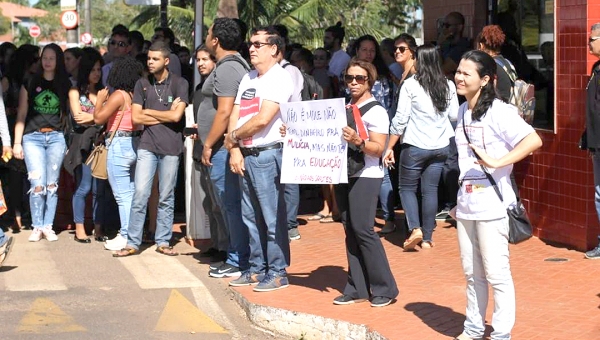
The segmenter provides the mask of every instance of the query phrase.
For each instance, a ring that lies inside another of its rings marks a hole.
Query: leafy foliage
[[[9,31],[10,31],[11,27],[10,20],[9,18],[3,16],[2,11],[0,8],[0,35],[4,34]]]

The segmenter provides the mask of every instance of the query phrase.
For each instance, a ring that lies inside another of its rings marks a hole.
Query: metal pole
[[[199,46],[204,43],[203,39],[204,31],[203,33],[204,28],[203,15],[203,0],[196,0],[195,5],[195,16],[194,39],[194,47],[189,49],[193,51]],[[193,68],[194,70],[194,89],[200,82],[200,75],[194,62]],[[193,56],[195,60],[195,52]]]
[[[168,19],[167,14],[168,0],[161,0],[160,11],[160,21],[161,27],[168,27]]]
[[[91,33],[91,5],[90,0],[84,0],[84,4],[85,22],[85,32],[92,34]]]

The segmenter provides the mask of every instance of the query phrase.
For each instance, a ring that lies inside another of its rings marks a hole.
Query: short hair
[[[600,22],[598,23],[596,23],[591,26],[591,31],[595,31],[600,30]]]
[[[143,50],[144,38],[143,34],[139,31],[135,30],[136,31],[130,31],[129,34],[130,42],[133,47],[139,52]]]
[[[128,29],[125,25],[121,24],[116,24],[118,25],[113,26],[111,30],[111,33],[115,33],[117,31],[127,31],[128,33]]]
[[[506,37],[499,25],[489,25],[484,27],[478,35],[476,39],[477,45],[482,44],[485,49],[496,53],[500,52],[505,41]]]
[[[277,30],[271,26],[267,27],[261,27],[253,28],[251,32],[252,35],[256,35],[260,32],[264,32],[267,36],[267,43],[277,46],[277,54],[285,50],[285,43],[283,39],[279,34]]]
[[[212,30],[212,36],[218,39],[220,45],[224,50],[231,51],[237,51],[242,41],[242,35],[241,31],[240,26],[234,19],[228,18],[216,18],[213,23]]]
[[[81,58],[83,55],[83,51],[81,48],[77,47],[73,47],[65,50],[64,53],[69,53],[75,57],[77,59]]]
[[[173,30],[167,27],[156,27],[154,30],[155,33],[159,31],[163,33],[165,37],[169,39],[169,46],[172,50],[172,48],[175,43],[175,36]]]
[[[126,30],[117,29],[119,30],[113,30],[110,37],[111,37],[111,39],[115,36],[119,36],[124,37],[127,39],[127,43],[130,44],[131,44],[131,38],[128,30],[124,29]]]
[[[141,78],[143,67],[135,58],[128,56],[115,60],[108,76],[107,84],[117,90],[123,90],[127,92],[133,92],[137,81]]]
[[[163,41],[156,41],[150,46],[149,51],[157,52],[161,52],[164,58],[168,58],[171,52],[171,50],[168,45],[168,44]]]
[[[218,61],[216,59],[216,58],[204,44],[200,44],[195,50],[194,55],[194,59],[196,59],[198,51],[199,52],[206,52],[208,55],[209,53],[210,59],[214,62]]]
[[[286,45],[289,43],[289,38],[288,40],[289,32],[286,26],[282,24],[276,24],[272,26],[279,34],[283,39],[284,40]]]
[[[345,30],[342,26],[342,25],[341,21],[337,21],[336,25],[328,27],[325,31],[326,32],[331,32],[334,38],[339,40],[340,44],[343,42],[345,35]]]
[[[463,15],[459,12],[455,11],[450,13],[445,17],[450,17],[455,19],[458,20],[458,21],[460,25],[464,25],[465,23],[465,19]]]
[[[394,57],[395,51],[395,42],[393,39],[389,38],[385,38],[381,41],[380,45],[381,51],[382,53],[386,53],[392,57]]]
[[[294,52],[296,52],[298,57],[299,58],[307,63],[311,68],[314,66],[313,59],[313,53],[309,50],[306,48],[301,48],[299,49],[295,49]]]
[[[374,65],[366,61],[358,59],[359,58],[354,57],[349,61],[348,65],[345,70],[344,74],[347,74],[349,68],[354,67],[358,67],[362,68],[367,71],[369,88],[373,87],[375,82],[378,78],[377,70],[376,69]]]
[[[331,52],[322,47],[318,47],[320,48],[316,48],[313,52],[313,59],[314,57],[314,53],[318,51],[322,51],[325,52],[327,60],[330,60],[331,58]]]

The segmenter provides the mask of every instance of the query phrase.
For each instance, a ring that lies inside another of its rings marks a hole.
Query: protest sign
[[[284,103],[280,104],[282,119],[288,128],[284,142],[282,162],[281,183],[312,184],[330,184],[347,183],[347,143],[342,136],[342,128],[347,125],[345,106],[343,98],[318,100]]]

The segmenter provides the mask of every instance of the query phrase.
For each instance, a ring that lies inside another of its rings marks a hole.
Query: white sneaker
[[[106,241],[104,247],[106,250],[117,251],[122,249],[126,247],[127,243],[127,239],[125,238],[120,234],[118,234],[115,238]]]
[[[43,235],[41,229],[39,228],[34,228],[28,239],[31,242],[37,242],[41,240]]]
[[[58,238],[53,229],[51,228],[53,227],[44,227],[46,228],[42,228],[41,231],[43,234],[43,235],[48,241],[53,242],[58,240]]]

